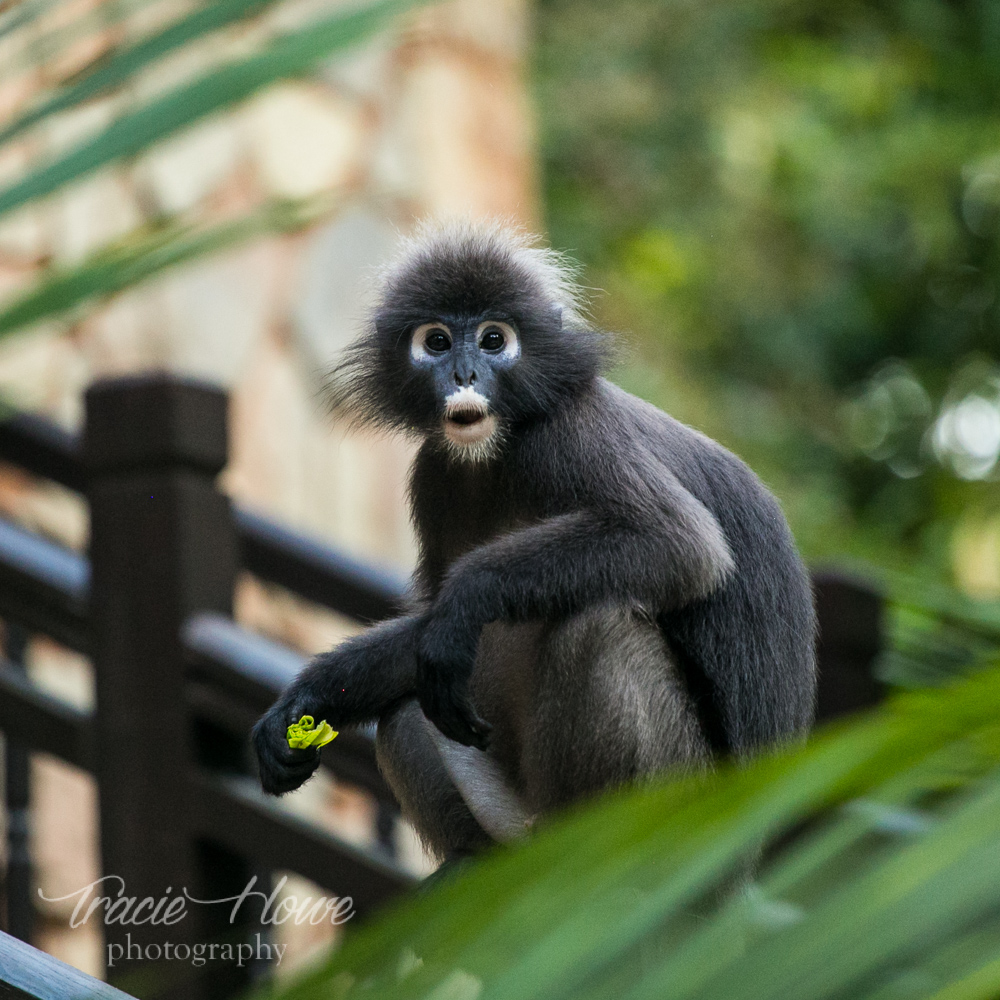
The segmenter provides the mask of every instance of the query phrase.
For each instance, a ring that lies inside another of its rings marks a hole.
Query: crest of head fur
[[[569,258],[541,245],[540,237],[497,220],[479,222],[465,221],[442,223],[423,221],[410,236],[403,237],[396,255],[378,272],[377,308],[390,307],[396,288],[411,287],[414,280],[426,279],[431,271],[437,272],[429,290],[432,294],[444,291],[450,277],[457,278],[475,270],[483,286],[476,288],[474,305],[491,292],[501,297],[510,290],[512,279],[533,287],[534,291],[562,310],[565,324],[572,326],[584,325],[584,296],[575,279],[579,269]]]

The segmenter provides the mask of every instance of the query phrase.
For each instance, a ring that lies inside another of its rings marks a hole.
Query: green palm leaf
[[[194,225],[174,222],[143,228],[92,255],[77,267],[49,270],[32,289],[0,309],[0,335],[8,334],[82,306],[102,300],[137,284],[166,269],[265,235],[292,232],[313,224],[333,210],[334,200],[320,196],[300,201],[269,203],[246,216],[215,226],[200,228]]]
[[[38,167],[0,193],[0,216],[55,191],[64,184],[139,152],[202,118],[246,98],[276,80],[303,75],[329,55],[374,33],[414,0],[383,0],[366,8],[334,16],[274,40],[261,52],[207,73],[126,114],[99,133],[51,163]],[[0,307],[0,335],[5,335],[35,323],[102,300],[171,267],[269,233],[294,231],[317,221],[330,212],[334,201],[326,195],[297,202],[272,202],[238,218],[208,227],[186,219],[162,219],[102,248],[73,268],[52,268],[43,273],[34,286]],[[71,84],[20,117],[0,133],[0,144],[51,115],[75,106],[104,91],[122,86],[152,62],[204,35],[260,12],[276,0],[216,0],[90,69]]]
[[[26,0],[19,4],[0,13],[0,39],[30,23],[54,5],[57,0]]]
[[[101,32],[121,24],[145,7],[155,5],[159,0],[106,0],[102,3],[82,12],[68,22],[38,33],[23,41],[0,67],[0,81],[28,69],[38,67],[64,53],[67,47],[94,32]],[[23,0],[17,6],[0,15],[0,39],[32,24],[57,4],[59,0]]]
[[[337,15],[275,39],[263,52],[219,68],[181,86],[135,110],[123,115],[93,138],[85,141],[59,158],[0,191],[0,216],[49,193],[108,164],[137,154],[194,122],[243,100],[275,81],[305,74],[333,52],[357,42],[383,26],[395,14],[411,4],[413,0],[382,0],[360,11]]]
[[[993,996],[1000,970],[1000,669],[992,669],[951,687],[901,696],[886,709],[818,734],[808,745],[737,769],[616,794],[552,824],[523,847],[500,851],[352,936],[324,969],[276,993],[282,997],[475,998],[479,1000],[586,1000],[590,998],[739,1000]],[[753,882],[741,885],[739,874],[764,839],[785,837],[784,847],[767,850]]]
[[[69,109],[130,80],[141,70],[170,52],[204,35],[259,13],[278,0],[218,0],[216,2],[197,10],[150,37],[124,49],[91,67],[74,82],[0,130],[0,144],[6,143],[49,115]]]

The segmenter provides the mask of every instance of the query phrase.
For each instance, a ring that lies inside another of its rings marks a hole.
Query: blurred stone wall
[[[352,433],[327,417],[320,390],[330,359],[356,333],[372,269],[416,218],[428,215],[504,216],[532,225],[536,208],[532,131],[522,72],[527,33],[526,0],[459,0],[422,9],[379,38],[333,61],[313,79],[276,86],[240,108],[169,141],[130,167],[100,174],[0,223],[0,298],[26,288],[47,263],[75,264],[96,248],[164,212],[219,218],[270,197],[302,197],[330,191],[339,207],[329,220],[302,234],[265,240],[173,271],[81,317],[49,323],[0,342],[0,397],[78,428],[84,387],[99,376],[163,368],[210,379],[231,392],[231,459],[222,483],[233,496],[357,554],[408,569],[415,555],[403,494],[411,445]],[[33,846],[39,885],[49,897],[69,893],[97,877],[96,791],[89,778],[41,756],[34,763]],[[309,652],[327,647],[349,631],[348,624],[246,578],[237,588],[238,615],[244,622]],[[86,546],[87,512],[77,498],[53,486],[36,483],[14,470],[0,467],[0,513],[80,549]],[[0,72],[0,123],[41,90],[85,65],[114,39],[97,37],[19,72]],[[55,151],[115,113],[117,99],[109,97],[63,117],[0,157],[0,184],[21,171],[30,157]],[[371,840],[371,807],[361,795],[317,780],[300,793],[298,804],[358,840]],[[41,639],[32,642],[29,669],[40,682],[82,706],[93,702],[88,663]],[[95,974],[101,973],[100,941],[93,933],[65,930],[66,907],[45,907],[37,943]],[[338,4],[290,3],[269,15],[271,31]],[[141,87],[161,87],[202,56],[192,50],[142,81]],[[54,7],[48,21],[71,20],[96,4],[71,0]],[[139,7],[127,30],[142,31],[148,8]],[[221,42],[237,51],[244,40],[236,30]],[[424,863],[414,845],[403,845],[418,867]],[[291,942],[300,953],[315,941]]]

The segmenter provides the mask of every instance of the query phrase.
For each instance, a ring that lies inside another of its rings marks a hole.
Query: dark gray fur
[[[607,342],[580,319],[568,284],[552,259],[497,227],[424,234],[388,272],[373,325],[341,368],[340,399],[373,422],[410,430],[425,439],[411,473],[411,506],[420,544],[413,614],[365,632],[314,660],[254,730],[264,788],[278,794],[302,784],[319,762],[315,752],[289,750],[283,740],[287,725],[306,712],[339,727],[379,718],[378,756],[386,777],[429,845],[442,856],[456,856],[520,834],[536,816],[596,792],[671,768],[701,767],[718,754],[745,755],[803,732],[811,722],[815,692],[814,615],[809,581],[777,503],[748,468],[724,448],[601,378]],[[440,438],[445,395],[454,384],[486,386],[500,436],[488,457],[463,462]],[[521,356],[503,364],[477,346],[472,332],[490,318],[508,322],[520,335]],[[428,321],[442,322],[452,345],[421,368],[409,358],[409,332]]]

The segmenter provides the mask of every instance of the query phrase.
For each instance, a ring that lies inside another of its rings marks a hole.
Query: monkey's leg
[[[638,611],[606,606],[579,614],[549,628],[542,638],[535,673],[536,708],[525,736],[521,765],[529,806],[538,812],[556,808],[611,787],[671,768],[703,767],[711,756],[687,688],[656,625]]]
[[[404,814],[414,825],[427,847],[442,859],[453,859],[473,853],[492,844],[493,840],[473,816],[452,779],[431,734],[429,725],[414,698],[404,702],[399,709],[379,719],[376,743],[378,762],[387,782],[399,801]]]

